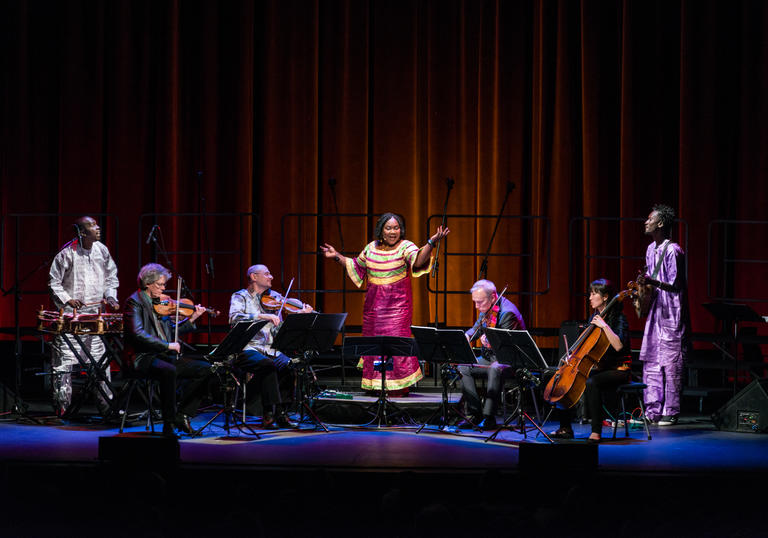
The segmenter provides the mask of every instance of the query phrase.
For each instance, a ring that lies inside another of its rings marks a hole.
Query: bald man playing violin
[[[284,299],[280,294],[271,289],[273,277],[266,265],[256,264],[246,270],[247,287],[234,293],[231,297],[229,315],[229,321],[231,325],[241,321],[264,320],[269,322],[253,337],[235,363],[238,368],[253,374],[249,387],[258,388],[264,413],[262,426],[267,429],[275,429],[279,427],[296,427],[287,417],[279,386],[293,385],[295,374],[290,358],[273,348],[273,329],[281,324],[281,320],[276,309],[272,305],[281,305]],[[257,390],[246,390],[246,409],[249,414],[255,414]],[[300,312],[309,313],[313,311],[312,306],[300,302],[295,309]]]
[[[162,316],[153,308],[167,297],[162,294],[172,274],[162,265],[151,263],[141,268],[137,278],[139,289],[127,299],[124,310],[125,367],[159,382],[164,436],[175,436],[174,426],[189,435],[193,432],[189,418],[196,414],[208,385],[214,374],[210,363],[179,356],[182,345],[174,340],[175,329],[173,316]],[[195,305],[193,314],[178,323],[179,334],[196,330],[194,321],[207,311],[202,305]],[[177,379],[181,381],[180,387],[182,395],[176,407]]]

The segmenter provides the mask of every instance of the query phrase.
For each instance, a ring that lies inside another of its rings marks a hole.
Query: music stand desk
[[[488,341],[496,356],[498,362],[510,366],[521,368],[544,369],[549,367],[531,336],[527,330],[515,330],[492,328],[487,328],[485,332]]]
[[[268,322],[264,320],[257,320],[253,321],[241,321],[235,323],[222,341],[212,350],[206,356],[207,360],[219,361],[223,360],[232,355],[238,355],[253,338]]]
[[[343,328],[347,313],[297,313],[286,316],[273,341],[272,347],[289,356],[300,356],[309,351],[314,352],[322,352],[331,349],[338,334]]]
[[[476,364],[476,358],[463,330],[457,329],[439,329],[431,327],[417,326],[411,326],[411,330],[418,347],[417,352],[420,360],[440,363],[447,362],[459,364]]]
[[[759,322],[764,322],[763,317],[759,315],[749,306],[745,304],[727,303],[715,302],[717,303],[707,303],[701,304],[718,320],[727,322],[731,321],[736,322],[742,321]]]

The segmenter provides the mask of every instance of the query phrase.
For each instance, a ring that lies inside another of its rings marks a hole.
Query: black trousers
[[[253,375],[247,387],[246,408],[248,413],[255,414],[255,405],[258,397],[261,396],[261,403],[265,412],[273,410],[275,406],[281,405],[285,402],[293,399],[292,395],[295,382],[296,374],[289,357],[281,353],[274,357],[268,357],[255,350],[246,350],[238,356],[233,365],[238,369]]]
[[[462,391],[466,404],[468,413],[475,417],[484,416],[494,416],[497,409],[504,380],[510,374],[507,367],[495,361],[490,361],[479,356],[476,361],[481,367],[470,365],[462,365],[458,367],[461,378]],[[474,377],[486,377],[486,396],[484,402],[480,399]]]
[[[602,423],[605,417],[604,405],[610,409],[615,409],[618,402],[616,388],[620,385],[628,382],[630,375],[629,370],[613,370],[593,371],[587,380],[583,397],[588,415],[591,419],[591,429],[593,433],[602,434]],[[560,427],[570,429],[573,416],[573,409],[557,410],[557,415],[560,422]]]
[[[177,412],[177,387],[181,395],[178,401],[178,412],[192,416],[196,414],[207,388],[207,384],[213,376],[210,364],[205,361],[190,359],[183,357],[175,361],[169,356],[157,356],[151,358],[147,357],[136,366],[136,371],[158,382],[159,386],[163,418],[164,422],[169,422],[173,421]]]

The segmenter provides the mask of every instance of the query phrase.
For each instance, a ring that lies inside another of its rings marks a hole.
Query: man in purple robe
[[[677,424],[680,411],[683,365],[689,347],[689,317],[684,252],[680,246],[670,240],[671,228],[675,217],[674,210],[669,206],[656,204],[645,223],[645,233],[654,239],[646,250],[646,274],[638,279],[639,283],[653,285],[651,306],[647,317],[639,360],[643,362],[643,382],[648,386],[644,395],[647,419],[662,426]]]

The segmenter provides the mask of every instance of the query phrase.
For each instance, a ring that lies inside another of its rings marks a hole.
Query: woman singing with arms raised
[[[405,223],[403,217],[394,213],[384,213],[377,222],[374,233],[376,239],[368,244],[356,258],[348,258],[337,252],[334,247],[326,243],[320,248],[326,258],[333,259],[346,268],[347,274],[357,287],[361,286],[366,276],[368,281],[363,310],[363,336],[395,336],[410,337],[413,306],[410,272],[416,277],[427,274],[431,267],[431,253],[437,242],[448,234],[449,230],[440,226],[424,246],[420,248],[412,242],[405,239]],[[393,371],[386,374],[386,389],[403,395],[408,393],[408,387],[423,377],[416,357],[393,357]],[[374,370],[374,357],[367,356],[363,358],[362,388],[366,390],[381,390],[381,373]]]

